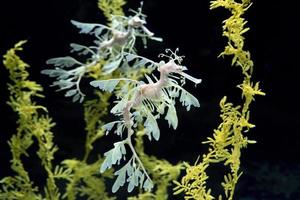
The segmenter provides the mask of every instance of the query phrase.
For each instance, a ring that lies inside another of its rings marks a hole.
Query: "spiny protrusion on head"
[[[165,50],[165,52],[170,54],[171,55],[163,54],[164,53],[159,54],[159,56],[160,58],[165,57],[169,59],[170,60],[166,63],[162,62],[161,63],[158,69],[161,73],[162,74],[168,75],[171,73],[176,73],[189,80],[193,82],[197,85],[198,84],[203,80],[195,78],[186,73],[182,72],[188,69],[187,68],[187,67],[181,65],[181,63],[183,60],[184,56],[180,56],[176,54],[179,50],[177,47],[176,50],[173,52],[172,50],[168,49]]]

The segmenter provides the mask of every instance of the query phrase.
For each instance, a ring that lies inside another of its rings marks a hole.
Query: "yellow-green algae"
[[[94,91],[96,98],[84,101],[84,119],[86,123],[86,132],[85,151],[82,159],[71,159],[63,160],[58,166],[53,166],[54,153],[59,149],[53,142],[53,134],[50,129],[55,125],[47,113],[47,109],[33,101],[38,97],[44,97],[41,93],[43,89],[39,84],[29,80],[27,69],[29,65],[22,61],[16,52],[21,50],[25,41],[21,41],[4,56],[4,65],[9,71],[11,83],[7,84],[10,92],[10,98],[8,103],[19,116],[17,133],[13,135],[9,143],[12,152],[11,167],[14,172],[13,176],[1,178],[0,199],[65,199],[74,200],[80,197],[87,199],[116,199],[108,195],[105,184],[105,179],[113,176],[112,171],[99,175],[99,167],[103,161],[100,155],[98,160],[90,162],[89,158],[92,151],[94,142],[101,138],[104,134],[102,118],[108,113],[108,107],[111,94]],[[238,87],[242,90],[243,103],[238,105],[228,102],[226,96],[220,101],[222,123],[214,131],[213,136],[208,138],[204,143],[210,144],[208,153],[200,157],[194,165],[180,163],[173,165],[167,161],[158,159],[154,156],[150,156],[145,153],[143,143],[144,131],[141,126],[136,138],[136,150],[156,185],[151,193],[142,191],[136,196],[128,197],[129,200],[161,200],[169,198],[167,190],[173,180],[175,184],[175,194],[184,193],[186,199],[195,199],[199,200],[214,199],[210,189],[206,186],[206,182],[209,177],[206,173],[207,168],[216,163],[222,163],[230,168],[230,172],[224,176],[223,186],[225,195],[220,194],[217,199],[233,199],[234,191],[240,175],[240,164],[241,148],[245,147],[250,143],[256,143],[244,137],[244,132],[255,126],[249,122],[249,106],[254,99],[254,95],[264,95],[259,88],[259,83],[254,83],[251,78],[253,65],[249,52],[244,50],[244,39],[243,34],[250,29],[245,27],[246,21],[242,16],[252,3],[248,0],[237,2],[230,0],[211,1],[211,8],[224,7],[232,13],[231,17],[224,21],[223,30],[223,35],[228,38],[228,44],[219,56],[233,55],[232,64],[241,68],[244,80]],[[23,165],[22,156],[28,156],[27,150],[36,141],[39,147],[37,154],[47,175],[46,186],[37,186],[30,180],[28,172]],[[122,0],[99,0],[98,5],[110,23],[111,15],[123,15],[122,7],[126,2]],[[89,78],[98,79],[118,77],[122,74],[117,71],[110,75],[102,75],[100,69],[106,63],[103,59],[103,63],[99,63],[86,74]],[[139,71],[132,71],[126,72],[126,77],[138,79],[150,71],[142,67]],[[176,180],[182,169],[186,169],[186,174],[179,183]],[[58,180],[65,182],[65,189],[58,189]]]
[[[213,0],[210,5],[210,9],[222,7],[230,11],[231,15],[229,18],[223,21],[223,35],[228,39],[227,44],[220,56],[233,56],[231,65],[240,67],[243,75],[243,82],[237,86],[242,92],[242,98],[243,102],[239,105],[235,105],[227,100],[226,95],[220,100],[221,115],[220,113],[221,122],[219,126],[215,129],[212,137],[208,137],[204,143],[209,145],[208,153],[201,155],[194,165],[187,165],[186,173],[180,182],[175,181],[174,194],[184,193],[184,199],[209,200],[217,198],[213,196],[211,188],[208,188],[207,181],[210,177],[207,173],[207,169],[216,163],[222,163],[229,168],[229,173],[224,175],[224,179],[221,184],[225,194],[218,194],[218,200],[227,199],[232,200],[234,195],[236,186],[241,175],[240,165],[241,149],[256,142],[248,139],[244,134],[256,125],[249,122],[250,112],[249,107],[256,95],[266,95],[259,88],[259,82],[253,82],[251,78],[253,70],[253,61],[251,60],[249,51],[244,50],[244,45],[245,39],[243,35],[250,29],[245,26],[247,22],[243,17],[244,13],[251,5],[251,0],[245,0],[240,1],[230,0]]]

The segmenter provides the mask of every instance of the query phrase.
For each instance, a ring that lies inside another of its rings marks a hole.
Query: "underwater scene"
[[[242,0],[164,1],[152,0],[47,0],[43,1],[3,1],[0,6],[0,18],[2,26],[0,34],[0,92],[1,121],[0,138],[0,200],[222,200],[300,200],[300,140],[298,128],[299,113],[297,92],[299,76],[297,72],[299,35],[296,6],[289,2]]]

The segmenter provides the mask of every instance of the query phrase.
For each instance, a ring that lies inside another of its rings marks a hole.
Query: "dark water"
[[[246,15],[251,29],[246,35],[246,48],[250,51],[255,64],[254,79],[261,82],[261,86],[268,96],[263,97],[257,97],[251,109],[252,121],[256,126],[247,136],[259,143],[250,146],[242,152],[242,166],[245,174],[241,179],[237,192],[237,199],[247,200],[254,199],[300,199],[300,161],[299,157],[300,149],[298,122],[299,118],[298,94],[299,88],[298,60],[299,54],[299,33],[298,29],[299,12],[295,12],[291,1],[277,2],[268,0],[255,2]],[[153,0],[145,2],[144,12],[148,15],[148,27],[159,36],[164,38],[163,44],[149,43],[149,49],[139,51],[144,55],[153,59],[166,48],[174,49],[179,46],[181,52],[186,56],[185,63],[193,76],[202,78],[203,82],[195,89],[192,84],[188,85],[192,93],[199,98],[202,108],[187,112],[182,108],[178,108],[179,126],[177,131],[169,131],[166,123],[160,123],[162,133],[160,141],[146,144],[146,151],[159,157],[175,162],[182,160],[194,162],[199,154],[206,152],[207,147],[201,144],[217,125],[220,121],[218,117],[219,113],[218,102],[225,94],[234,102],[239,102],[240,98],[239,89],[234,88],[241,80],[238,69],[229,66],[231,60],[227,59],[216,58],[221,51],[225,44],[225,39],[221,37],[221,23],[229,14],[220,9],[209,11],[209,1],[163,1]],[[73,0],[17,1],[2,1],[0,5],[0,51],[1,55],[17,41],[23,39],[30,40],[23,53],[23,59],[32,66],[30,70],[31,78],[42,84],[45,88],[46,99],[40,101],[43,105],[47,106],[57,125],[54,129],[56,142],[61,150],[57,153],[56,162],[66,158],[81,157],[84,143],[84,124],[82,118],[82,107],[78,104],[73,104],[60,93],[56,93],[49,85],[53,81],[39,72],[46,67],[45,60],[52,57],[68,55],[70,42],[81,42],[85,40],[70,23],[71,19],[87,22],[95,22],[102,23],[104,18],[97,8],[95,0]],[[15,123],[16,117],[5,103],[8,97],[8,93],[6,89],[7,75],[5,68],[0,67],[1,105],[0,153],[1,166],[0,178],[10,173],[9,166],[10,152],[6,141],[10,138],[15,129]],[[40,168],[35,166],[38,161],[37,157],[33,156],[26,160],[26,164],[32,171],[32,178],[38,182],[41,175]],[[137,1],[131,0],[125,8],[131,7],[135,8],[139,5]],[[99,152],[104,152],[105,146],[99,146]],[[34,146],[30,150],[33,155],[37,148]]]

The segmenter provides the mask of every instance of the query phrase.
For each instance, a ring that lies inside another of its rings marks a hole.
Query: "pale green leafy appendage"
[[[85,151],[83,160],[77,160],[75,159],[63,161],[64,166],[69,169],[71,169],[71,179],[66,183],[67,188],[65,193],[63,196],[70,200],[74,200],[81,196],[88,199],[116,199],[113,197],[109,197],[106,192],[105,179],[112,177],[112,169],[100,175],[99,172],[99,166],[104,162],[104,158],[100,158],[95,162],[90,163],[89,159],[91,151],[93,150],[93,143],[102,137],[105,133],[105,128],[109,128],[109,126],[103,126],[102,118],[107,114],[107,108],[109,104],[109,99],[112,94],[95,91],[97,99],[89,100],[84,102],[84,117],[86,124],[86,129],[87,133],[85,145]],[[104,79],[116,77],[130,77],[138,79],[145,73],[149,73],[152,69],[147,69],[142,67],[137,69],[126,68],[126,70],[110,70],[117,68],[123,60],[119,58],[117,58],[111,62],[105,58],[106,59],[99,60],[96,65],[89,67],[89,68],[85,76],[88,76],[94,79]],[[71,22],[80,29],[80,33],[84,33],[98,36],[104,33],[105,35],[110,28],[102,25],[82,23],[74,21]],[[96,48],[87,48],[78,44],[71,44],[72,51],[84,55],[94,55],[90,50]],[[115,86],[107,84],[104,81],[103,85],[108,91],[113,90]],[[116,53],[118,49],[117,48],[113,51]],[[103,71],[107,72],[104,75]],[[120,82],[120,87],[123,85]],[[115,72],[113,73],[107,73],[109,72]]]
[[[153,181],[156,185],[153,190],[154,191],[148,192],[140,192],[137,196],[129,197],[128,200],[157,200],[168,199],[168,188],[171,186],[172,180],[176,180],[180,174],[180,173],[184,168],[184,164],[180,163],[173,165],[165,160],[161,160],[155,157],[156,156],[151,156],[147,155],[144,151],[143,137],[145,136],[145,131],[141,130],[136,133],[137,137],[135,138],[136,142],[135,148],[149,174],[153,177]]]
[[[224,180],[221,184],[224,189],[224,194],[219,194],[218,199],[220,200],[225,198],[231,200],[233,199],[236,186],[241,175],[240,166],[241,149],[246,147],[249,144],[255,143],[255,141],[250,140],[243,134],[255,126],[249,122],[250,113],[249,106],[254,99],[254,95],[266,95],[259,88],[259,83],[253,83],[251,79],[253,68],[253,63],[250,57],[250,53],[244,50],[244,38],[243,34],[250,29],[244,27],[247,22],[242,16],[251,4],[250,0],[244,0],[237,2],[234,0],[213,0],[211,3],[211,9],[219,7],[223,7],[229,10],[232,15],[228,19],[224,20],[223,31],[223,35],[228,38],[228,43],[224,50],[219,56],[233,55],[232,65],[240,67],[244,78],[243,83],[238,86],[242,91],[243,104],[236,106],[232,103],[228,102],[226,95],[220,102],[221,113],[220,115],[222,122],[214,132],[212,137],[208,137],[205,144],[209,144],[209,152],[205,154],[192,166],[188,165],[186,171],[186,175],[182,178],[181,182],[173,181],[177,185],[174,189],[174,194],[185,193],[185,199],[208,200],[215,199],[211,192],[212,190],[207,187],[206,181],[209,177],[206,172],[207,168],[216,163],[222,163],[230,168],[230,172],[224,176]],[[190,98],[186,98],[189,103],[194,101]]]
[[[116,197],[110,197],[106,191],[106,187],[105,183],[106,179],[112,177],[112,169],[100,175],[99,172],[99,166],[105,160],[99,156],[97,160],[90,161],[91,153],[94,148],[94,143],[102,137],[106,133],[102,127],[103,125],[102,119],[107,115],[107,108],[109,105],[109,99],[112,94],[106,93],[102,93],[98,91],[94,91],[96,98],[89,100],[85,100],[83,104],[84,108],[84,119],[86,123],[86,127],[85,128],[86,132],[85,149],[83,159],[69,159],[62,162],[67,169],[71,170],[71,174],[70,178],[66,184],[66,189],[63,197],[69,200],[74,200],[81,198],[92,200],[102,199],[105,200],[112,200]],[[95,36],[107,31],[108,27],[100,24],[86,24],[73,21],[71,22],[80,29],[80,33],[87,33]],[[95,79],[106,77],[112,78],[112,74],[104,76],[101,70],[106,60],[100,60],[93,66],[91,65],[86,72],[85,76]],[[91,51],[96,49],[92,47],[86,47],[75,43],[71,44],[72,52],[78,52],[79,55],[96,55]]]
[[[58,87],[58,90],[66,90],[65,97],[72,97],[72,102],[83,102],[85,95],[81,90],[80,85],[82,78],[91,72],[97,70],[99,74],[107,75],[113,73],[116,69],[120,69],[120,72],[126,73],[130,70],[130,66],[124,58],[126,56],[124,52],[135,54],[135,43],[137,38],[141,38],[144,43],[149,39],[161,41],[160,39],[153,36],[154,34],[145,27],[146,21],[146,16],[141,13],[141,8],[139,8],[138,12],[134,12],[134,16],[129,16],[113,15],[110,26],[94,23],[84,23],[71,20],[72,24],[79,29],[79,33],[91,35],[95,37],[94,44],[88,46],[74,43],[70,43],[71,53],[75,53],[84,57],[85,61],[82,62],[70,56],[48,59],[47,64],[54,66],[56,68],[42,70],[42,73],[57,79],[53,82],[52,86]],[[119,5],[116,1],[112,1],[109,3],[106,1],[100,1],[99,4],[115,5],[113,2]],[[105,10],[111,14],[112,10]],[[138,66],[144,67],[142,64]]]
[[[123,137],[123,132],[127,129],[127,137],[123,140],[114,144],[114,148],[105,153],[105,160],[101,167],[100,172],[104,172],[105,170],[110,168],[114,165],[120,165],[123,159],[125,162],[127,153],[125,146],[129,147],[132,153],[132,156],[123,167],[114,173],[117,177],[112,189],[115,192],[128,181],[128,192],[132,192],[133,188],[138,186],[149,192],[153,187],[153,183],[136,151],[132,143],[132,136],[136,130],[136,126],[143,126],[145,135],[147,135],[150,141],[151,139],[159,140],[160,134],[160,130],[158,126],[157,120],[160,116],[165,114],[165,118],[171,126],[176,130],[178,122],[175,106],[175,99],[180,97],[179,101],[189,110],[191,106],[199,107],[200,105],[196,98],[181,87],[178,82],[184,83],[184,78],[188,75],[181,72],[187,68],[179,65],[183,58],[168,50],[166,52],[171,52],[170,56],[163,55],[171,59],[166,63],[156,63],[143,57],[127,53],[126,60],[134,64],[133,68],[140,64],[144,66],[149,65],[158,69],[160,73],[159,79],[152,75],[152,78],[146,75],[147,83],[124,78],[92,81],[90,84],[104,91],[116,92],[118,100],[110,112],[122,118],[119,120],[104,125],[104,128],[107,133],[115,129],[115,133]],[[201,82],[201,80],[189,76],[189,80],[194,80],[196,84]],[[122,87],[118,87],[119,83],[123,83]],[[167,114],[164,113],[167,108]]]

